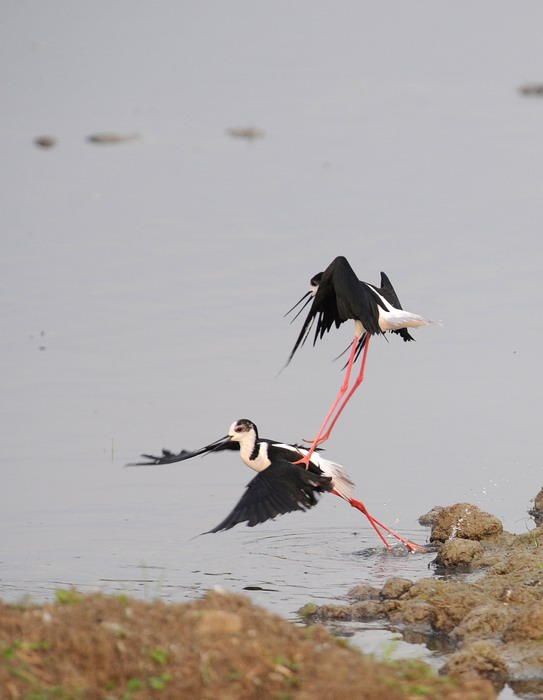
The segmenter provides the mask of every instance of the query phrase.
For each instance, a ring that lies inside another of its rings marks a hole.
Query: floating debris
[[[34,141],[35,145],[41,148],[49,148],[53,147],[57,144],[57,140],[53,136],[47,135],[35,137]]]
[[[264,138],[265,134],[264,131],[254,127],[234,127],[226,129],[226,133],[233,138],[245,139],[249,141],[252,141],[259,138]]]
[[[142,138],[140,134],[135,133],[131,134],[120,134],[112,132],[100,132],[88,136],[87,141],[91,143],[102,144],[114,144],[134,141],[139,140]]]
[[[527,83],[527,84],[520,86],[518,90],[521,95],[528,96],[536,96],[543,97],[543,83]]]
[[[47,347],[44,343],[45,330],[44,332],[43,329],[40,333],[40,336],[42,344],[38,345],[38,350],[42,351],[47,349]],[[36,338],[35,337],[32,333],[29,337],[30,340],[34,340]]]

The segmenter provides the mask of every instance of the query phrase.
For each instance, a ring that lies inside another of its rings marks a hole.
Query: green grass
[[[81,603],[83,600],[83,595],[76,590],[77,589],[73,588],[67,589],[56,589],[55,594],[56,601],[60,604],[65,605],[75,605]]]
[[[159,665],[163,666],[167,664],[169,660],[169,655],[168,651],[160,647],[157,647],[151,651],[149,655],[152,660]]]

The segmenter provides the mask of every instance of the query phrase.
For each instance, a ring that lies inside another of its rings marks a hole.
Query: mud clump
[[[489,700],[495,697],[493,686],[485,680],[442,678],[420,661],[380,663],[347,646],[320,626],[298,627],[254,605],[243,596],[214,591],[198,601],[185,604],[137,601],[123,597],[85,596],[73,591],[62,591],[57,603],[40,606],[0,604],[0,695],[3,700],[57,699],[62,700],[145,700],[152,698],[175,700],[182,698],[213,700],[323,699],[346,700],[352,698],[390,700],[419,696],[422,688],[424,697],[449,700]]]
[[[437,555],[435,564],[446,568],[459,567],[469,567],[476,560],[480,558],[483,552],[482,546],[479,541],[453,539],[444,542]]]
[[[445,542],[451,539],[457,538],[471,540],[481,540],[493,535],[499,534],[504,530],[501,521],[493,515],[483,512],[476,506],[466,503],[459,503],[443,509],[438,513],[432,528],[430,542]]]
[[[507,676],[507,668],[503,659],[494,646],[486,642],[479,641],[466,646],[461,650],[451,655],[444,666],[443,671],[452,675],[472,677],[476,675],[494,679],[499,682],[503,682]]]
[[[528,510],[528,514],[534,519],[536,526],[543,524],[543,487],[533,500],[534,504],[532,508]]]
[[[499,690],[506,682],[516,688],[518,683],[533,682],[541,694],[543,670],[543,526],[523,535],[515,535],[503,531],[502,523],[495,517],[470,504],[460,503],[452,506],[435,508],[422,519],[432,523],[431,540],[438,550],[434,564],[437,573],[457,575],[456,579],[431,577],[413,582],[397,578],[389,579],[380,590],[361,586],[346,594],[352,605],[320,607],[314,611],[314,618],[324,621],[334,616],[335,608],[340,606],[343,619],[362,620],[384,619],[407,635],[417,633],[444,640],[453,650],[442,670],[453,677],[470,678],[488,678]],[[463,574],[477,572],[477,576],[468,578]]]

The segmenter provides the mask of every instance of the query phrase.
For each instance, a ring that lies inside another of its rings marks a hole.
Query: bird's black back
[[[307,448],[295,444],[288,447],[282,447],[283,443],[277,443],[272,441],[266,440],[268,444],[268,457],[273,462],[277,460],[287,461],[292,464],[301,459],[307,451]],[[322,476],[323,472],[316,464],[310,460],[307,470],[313,474]],[[304,453],[296,451],[299,449],[303,449]]]
[[[380,329],[378,325],[378,303],[374,296],[358,278],[345,257],[339,256],[331,264],[324,273],[315,298],[316,302],[323,286],[322,296],[333,297],[337,312],[334,319],[337,328],[343,322],[349,319],[360,320],[369,334],[380,333]],[[320,333],[320,338],[331,327],[331,323]],[[339,324],[335,319],[339,318]]]

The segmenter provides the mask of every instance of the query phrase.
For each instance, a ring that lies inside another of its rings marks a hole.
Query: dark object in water
[[[91,143],[100,144],[114,144],[138,140],[141,140],[141,135],[136,133],[132,134],[120,134],[112,132],[101,132],[87,136],[87,141]]]
[[[518,90],[521,95],[526,96],[536,96],[543,97],[543,83],[527,83],[527,84],[520,86]]]
[[[57,140],[52,136],[48,135],[43,136],[35,137],[34,141],[35,145],[44,148],[51,148],[57,144]]]
[[[248,141],[252,141],[258,138],[262,138],[265,136],[265,132],[261,130],[254,127],[233,127],[228,129],[227,129],[226,133],[233,138],[247,139]]]

